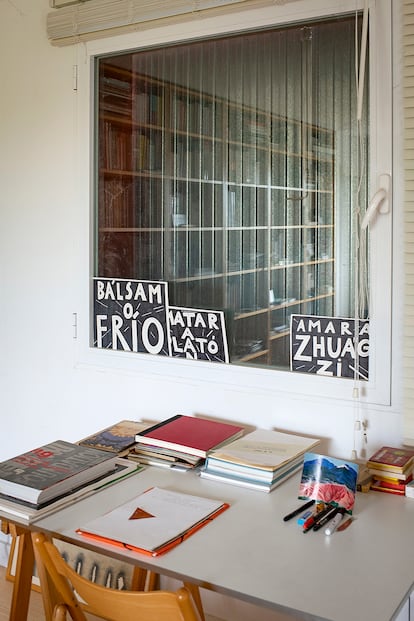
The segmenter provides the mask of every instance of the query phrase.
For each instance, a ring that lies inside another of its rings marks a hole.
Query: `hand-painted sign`
[[[94,278],[94,346],[100,348],[165,355],[169,356],[220,362],[229,362],[224,315],[223,311],[205,310],[168,306],[168,286],[167,282],[101,278]]]
[[[369,356],[369,320],[321,317],[317,316],[291,315],[291,371],[310,373],[327,376],[353,378],[368,380]]]
[[[95,278],[94,283],[94,345],[99,348],[166,355],[170,355],[170,344],[167,321],[168,294],[167,283],[161,282],[100,278]]]

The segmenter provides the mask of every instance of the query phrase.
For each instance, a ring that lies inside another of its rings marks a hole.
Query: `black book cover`
[[[12,458],[0,463],[0,493],[15,497],[36,504],[45,502],[80,484],[90,481],[100,475],[115,469],[115,457],[108,452],[92,448],[88,448],[64,441],[58,440]]]

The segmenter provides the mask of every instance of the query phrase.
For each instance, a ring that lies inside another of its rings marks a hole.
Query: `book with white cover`
[[[227,467],[239,472],[245,469],[257,469],[263,471],[273,471],[284,466],[309,451],[321,441],[317,439],[268,429],[257,429],[231,442],[221,449],[214,450],[210,453],[206,462],[206,469],[209,470],[210,466],[226,463]]]
[[[222,501],[188,494],[156,487],[153,487],[103,515],[96,518],[86,523],[77,529],[78,533],[84,536],[95,540],[122,546],[139,553],[155,556],[166,552],[183,541],[203,526],[223,512],[229,505]]]
[[[267,482],[259,479],[254,480],[243,475],[239,475],[235,472],[230,474],[229,470],[227,474],[212,471],[202,470],[200,473],[200,477],[216,481],[222,483],[227,483],[247,488],[266,492],[270,492],[281,484],[291,476],[299,471],[302,466],[302,461],[299,463],[292,463],[290,467],[286,469],[283,469],[283,473],[278,476],[275,476],[272,481]]]

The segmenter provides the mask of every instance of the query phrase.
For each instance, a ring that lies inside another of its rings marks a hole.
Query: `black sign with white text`
[[[356,378],[360,380],[368,380],[369,358],[369,320],[363,320],[297,315],[291,315],[291,371],[316,374],[326,376],[349,378]]]
[[[138,353],[147,353],[191,359],[229,363],[229,358],[224,313],[220,311],[168,306],[168,282],[102,278],[94,278],[94,347]]]
[[[135,352],[143,352],[171,356],[167,322],[168,292],[167,283],[161,282],[100,278],[94,278],[94,347]]]
[[[202,310],[190,308],[170,307],[168,312],[171,343],[171,356],[218,362],[229,362],[224,317],[223,311]]]

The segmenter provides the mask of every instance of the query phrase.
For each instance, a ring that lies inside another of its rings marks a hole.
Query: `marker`
[[[304,525],[303,526],[303,532],[305,533],[312,529],[314,525],[318,523],[320,519],[330,511],[332,510],[332,506],[329,505],[324,509],[318,513],[313,515],[305,521]]]
[[[283,521],[287,521],[291,519],[300,513],[312,506],[315,502],[315,500],[310,500],[290,513],[285,516],[284,515]]]
[[[299,525],[303,525],[307,519],[313,515],[314,513],[315,512],[310,509],[309,509],[298,518],[297,522]]]
[[[323,527],[327,522],[335,517],[339,511],[339,507],[335,506],[336,507],[331,507],[331,510],[326,513],[321,519],[317,520],[313,527],[313,530],[316,531]]]
[[[346,509],[340,508],[339,512],[334,516],[329,525],[326,529],[324,534],[329,536],[333,534],[341,522]]]

